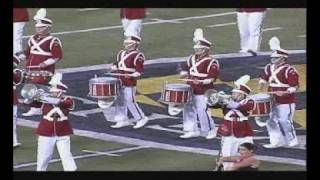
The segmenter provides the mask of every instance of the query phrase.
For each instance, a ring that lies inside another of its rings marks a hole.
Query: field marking
[[[83,8],[79,9],[76,9],[81,12],[86,11],[92,11],[102,9],[100,8]]]
[[[184,23],[176,20],[165,20],[156,18],[153,18],[149,20],[153,20],[159,22],[168,23],[172,23],[177,24],[182,23]]]
[[[111,68],[112,64],[100,64],[98,65],[85,66],[79,67],[69,68],[57,69],[57,72],[66,73],[71,73],[87,71],[98,70],[108,69]],[[169,63],[184,62],[189,57],[175,57],[171,58],[161,58],[149,60],[145,61],[144,65],[148,65],[165,63]],[[213,55],[213,57],[219,59],[220,61],[223,60],[228,60],[223,58],[227,58],[245,57],[249,57],[253,56],[249,53],[227,53],[225,54],[219,54]],[[297,54],[306,53],[306,50],[289,50],[287,51],[291,54]],[[267,55],[271,55],[272,52],[270,51],[266,51],[262,52],[258,52],[259,57],[260,56]]]
[[[143,140],[129,137],[118,136],[105,133],[100,133],[89,131],[84,130],[74,129],[74,134],[78,136],[89,137],[87,138],[97,139],[109,142],[115,142],[133,145],[138,146],[146,146],[152,148],[156,148],[161,149],[178,151],[183,152],[188,152],[207,155],[216,156],[218,155],[218,150],[210,150],[202,148],[189,147],[183,146],[174,145]],[[286,162],[286,164],[292,164],[297,165],[306,166],[306,160],[302,160],[290,158],[275,157],[271,156],[258,155],[257,158],[264,161],[280,163]],[[37,122],[29,120],[19,118],[18,121],[18,125],[24,126],[27,127],[36,128],[39,122]]]
[[[295,36],[301,38],[306,38],[306,34],[301,35]]]
[[[207,27],[213,28],[214,27],[220,27],[232,25],[236,25],[238,23],[234,22],[232,22],[228,23],[217,24],[206,26]]]
[[[200,16],[193,16],[181,18],[171,19],[164,19],[160,21],[156,21],[148,22],[143,23],[143,25],[161,24],[170,22],[171,23],[175,21],[181,21],[190,20],[207,18],[218,17],[223,16],[236,14],[238,12],[227,12],[223,13],[219,13],[206,15]],[[60,35],[69,34],[80,33],[96,31],[108,30],[115,29],[123,28],[122,25],[117,25],[115,26],[107,26],[95,28],[83,29],[81,30],[65,31],[53,33],[50,34],[54,35]],[[23,38],[28,38],[32,35],[26,35],[28,36],[23,36]]]
[[[77,159],[81,159],[94,157],[103,156],[122,156],[114,153],[120,153],[127,152],[140,149],[148,148],[148,146],[134,146],[136,147],[131,147],[114,150],[102,152],[96,153],[90,152],[86,152],[91,154],[87,154],[74,156],[72,157],[76,160]],[[24,163],[16,165],[14,165],[14,169],[17,169],[27,167],[36,166],[37,164],[37,162],[32,162],[28,163]],[[53,159],[49,161],[49,164],[62,161],[61,160],[60,158],[58,159]]]
[[[109,153],[107,152],[96,151],[88,150],[82,150],[82,152],[91,153],[92,154],[96,154],[110,156],[118,157],[121,156],[121,155]]]
[[[275,30],[280,30],[284,28],[280,27],[271,27],[273,28],[268,28],[262,29],[262,32],[272,31]]]

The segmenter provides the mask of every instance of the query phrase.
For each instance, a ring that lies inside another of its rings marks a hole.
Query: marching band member
[[[68,88],[66,85],[61,82],[62,74],[56,73],[49,82],[50,86],[50,96],[41,97],[42,100],[45,101],[42,105],[42,113],[43,117],[38,126],[36,133],[38,136],[37,163],[37,171],[46,171],[50,160],[51,160],[55,145],[56,145],[59,154],[61,159],[64,171],[75,171],[77,168],[70,149],[70,136],[74,133],[68,119],[69,112],[75,108],[74,100],[70,97],[64,95]],[[26,99],[22,102],[26,103],[30,103]]]
[[[33,17],[36,22],[35,27],[36,33],[30,37],[27,44],[27,48],[25,49],[24,54],[26,57],[26,71],[47,71],[53,74],[55,71],[55,65],[58,61],[62,59],[62,46],[60,41],[57,37],[53,37],[51,34],[52,20],[47,17],[46,9],[42,8],[43,9],[38,10],[36,15]],[[40,108],[42,103],[38,103],[33,105],[28,112],[21,114],[24,116],[30,116],[34,115],[41,114]],[[43,82],[36,82],[47,86],[48,80]]]
[[[29,16],[27,8],[13,8],[13,42],[14,46],[13,51],[14,55],[20,56],[20,55],[24,56],[23,53],[22,41],[25,24],[29,21]]]
[[[250,76],[246,75],[238,79],[235,83],[236,87],[232,91],[231,98],[228,102],[226,98],[222,106],[220,103],[213,108],[221,107],[223,112],[224,116],[223,120],[219,128],[217,133],[221,136],[221,146],[222,157],[235,156],[238,152],[239,145],[246,142],[253,143],[253,131],[248,121],[248,118],[255,105],[254,100],[247,96],[252,92],[249,87],[245,84],[250,80]],[[233,164],[225,161],[223,164],[224,170],[228,170]]]
[[[116,101],[116,113],[115,118],[116,124],[111,126],[113,128],[119,128],[133,124],[129,122],[128,115],[128,109],[133,117],[135,122],[137,122],[134,127],[135,129],[143,127],[148,121],[148,119],[135,101],[134,97],[136,93],[136,88],[137,80],[142,74],[144,70],[144,65],[145,57],[143,53],[138,50],[138,47],[141,42],[141,38],[133,33],[127,31],[124,36],[128,37],[124,40],[124,50],[120,50],[117,56],[117,60],[112,67],[112,71],[123,74],[122,76],[119,76],[122,85],[119,91],[119,95]]]
[[[16,68],[20,62],[20,60],[17,56],[13,55],[13,146],[14,148],[17,147],[21,146],[21,143],[18,142],[18,138],[16,130],[17,117],[17,113],[18,107],[17,107],[19,103],[18,101],[18,97],[16,87],[23,82],[24,75],[23,74],[22,70]]]
[[[261,87],[268,85],[268,91],[274,92],[273,97],[274,100],[270,118],[267,122],[267,128],[269,135],[270,140],[270,144],[265,144],[264,147],[267,148],[275,148],[287,145],[291,147],[298,145],[298,141],[293,123],[293,120],[295,108],[295,97],[294,93],[296,92],[299,85],[299,75],[296,69],[292,66],[287,63],[288,56],[288,52],[280,47],[280,40],[276,37],[274,37],[269,40],[270,49],[274,51],[271,55],[271,62],[265,66],[263,74],[261,76],[259,83]]]
[[[200,136],[200,130],[207,134],[206,139],[211,139],[215,137],[216,133],[214,121],[211,118],[207,111],[208,110],[204,94],[208,89],[213,89],[213,82],[217,79],[219,71],[219,64],[217,60],[212,58],[209,54],[210,47],[212,46],[212,43],[207,40],[203,37],[203,30],[199,28],[194,31],[194,38],[193,40],[195,43],[194,47],[195,53],[188,58],[186,67],[183,67],[184,70],[180,72],[181,77],[188,77],[192,80],[187,83],[191,85],[193,92],[192,102],[184,104],[183,119],[183,129],[186,133],[180,136],[182,138],[189,138],[196,137]],[[200,129],[198,129],[198,120],[200,123]]]

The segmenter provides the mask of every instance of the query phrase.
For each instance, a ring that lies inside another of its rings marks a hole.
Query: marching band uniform
[[[18,142],[18,138],[16,130],[17,114],[18,107],[17,107],[19,103],[18,101],[18,97],[16,87],[17,86],[22,83],[24,77],[23,74],[22,70],[16,68],[17,66],[20,62],[19,58],[17,56],[13,55],[13,147],[17,147],[21,145],[22,144]]]
[[[119,128],[130,125],[132,122],[130,123],[127,115],[129,110],[133,117],[135,122],[138,122],[133,128],[139,128],[143,126],[147,123],[148,119],[135,101],[134,98],[136,91],[137,78],[140,77],[144,70],[143,63],[144,65],[145,58],[144,54],[135,48],[128,52],[125,50],[121,50],[117,55],[117,60],[114,64],[112,68],[115,72],[128,75],[127,77],[121,76],[117,77],[120,79],[122,85],[119,90],[119,95],[116,101],[116,111],[115,120],[117,123],[110,127],[115,128]],[[141,38],[136,35],[129,35],[127,39],[123,42],[128,43],[132,43],[137,46],[141,42]]]
[[[55,71],[55,64],[62,59],[62,48],[61,41],[57,37],[53,37],[48,30],[48,33],[41,35],[37,33],[31,36],[28,41],[27,46],[23,54],[26,56],[26,71],[47,71],[53,74]],[[35,26],[37,28],[41,27],[45,27],[50,28],[52,25],[52,21],[46,17],[46,9],[40,9],[34,17],[37,22]],[[31,108],[27,113],[21,114],[24,116],[30,116],[38,114],[41,114],[40,109],[42,103],[34,103]],[[43,82],[34,82],[30,80],[31,83],[36,83],[46,85],[48,85],[48,81],[44,80]]]
[[[238,27],[240,34],[240,44],[241,48],[240,52],[248,52],[254,54],[252,55],[256,55],[256,52],[259,51],[263,22],[266,12],[267,8],[239,8],[238,11],[237,15]]]
[[[254,100],[249,97],[248,96],[251,90],[245,83],[242,83],[232,90],[232,93],[240,93],[245,95],[246,97],[239,101],[232,100],[224,105],[218,105],[215,107],[221,107],[223,111],[224,117],[222,122],[218,130],[217,134],[221,136],[221,148],[222,156],[225,157],[238,155],[238,151],[239,145],[246,142],[253,143],[253,131],[248,121],[251,110],[253,110],[255,105]],[[223,165],[226,170],[231,167],[233,163],[228,162],[224,162]]]
[[[186,67],[186,71],[179,72],[182,75],[188,75],[191,80],[198,80],[200,81],[199,85],[193,82],[188,82],[191,86],[193,93],[192,101],[184,105],[183,118],[183,129],[185,132],[185,134],[179,137],[184,138],[188,138],[200,136],[200,132],[198,128],[198,121],[200,124],[200,130],[207,133],[207,139],[215,138],[216,133],[215,126],[214,122],[210,116],[207,111],[208,110],[204,94],[208,89],[214,89],[213,83],[218,76],[219,70],[219,64],[217,60],[213,58],[207,53],[205,54],[196,54],[192,55],[188,58]],[[204,36],[201,34],[199,38],[196,34],[194,40],[196,44],[194,46],[195,49],[205,49],[205,51],[208,51],[212,43],[202,37]],[[203,33],[202,30],[195,30],[195,35],[197,31]]]
[[[70,149],[70,136],[74,133],[68,119],[69,112],[74,109],[74,102],[72,98],[67,96],[63,96],[61,92],[66,92],[67,86],[63,84],[60,80],[62,79],[62,74],[56,74],[49,83],[51,85],[50,92],[57,92],[61,94],[54,100],[50,99],[46,99],[46,101],[49,101],[42,104],[42,111],[43,117],[38,126],[36,133],[38,136],[37,164],[37,171],[46,171],[50,160],[51,160],[55,145],[56,145],[61,159],[64,171],[75,171],[77,168]]]
[[[29,21],[29,17],[27,8],[13,8],[13,42],[14,46],[13,53],[16,55],[20,54],[18,53],[23,53],[22,41],[24,28],[26,23],[27,22]]]
[[[146,8],[121,8],[120,12],[120,16],[124,31],[125,32],[130,31],[128,32],[132,32],[140,37],[141,37],[141,33],[143,25],[142,24],[143,20],[146,16]]]
[[[295,108],[295,97],[294,93],[296,92],[299,85],[299,75],[296,69],[292,66],[287,63],[288,53],[287,51],[280,48],[280,40],[277,48],[270,48],[275,51],[271,54],[271,58],[284,58],[280,63],[270,63],[265,66],[264,71],[261,76],[259,83],[262,84],[268,84],[268,92],[274,92],[281,91],[286,93],[281,96],[273,93],[273,105],[270,118],[267,122],[267,128],[269,135],[270,139],[270,143],[263,146],[267,148],[273,148],[280,147],[286,145],[291,146],[296,146],[298,143],[298,141],[293,123],[294,114]],[[269,41],[275,40],[274,37]]]

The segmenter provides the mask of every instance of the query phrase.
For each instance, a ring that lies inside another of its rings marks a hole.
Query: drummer
[[[195,29],[193,41],[196,44],[193,46],[195,53],[190,56],[187,61],[185,66],[181,66],[183,70],[179,73],[183,79],[186,77],[190,79],[188,82],[191,86],[193,90],[193,94],[192,101],[184,105],[183,118],[183,128],[184,134],[179,137],[184,138],[188,138],[197,137],[201,135],[201,133],[205,133],[207,139],[215,138],[216,134],[215,123],[211,118],[207,111],[208,110],[204,94],[208,89],[214,89],[213,82],[218,78],[219,68],[219,62],[215,59],[212,58],[209,54],[210,47],[212,46],[212,43],[204,38],[202,29]],[[201,125],[199,130],[198,123]]]
[[[24,54],[26,57],[26,73],[29,77],[32,76],[51,76],[55,71],[55,64],[62,59],[62,46],[60,41],[57,37],[53,37],[51,34],[52,20],[47,17],[46,9],[42,9],[38,10],[36,15],[33,17],[36,22],[35,27],[35,34],[30,37],[28,41],[26,49],[24,50]],[[40,115],[41,111],[40,106],[41,108],[42,103],[33,104],[28,112],[22,114],[23,116],[27,116]],[[36,83],[40,84],[47,85],[51,78],[41,78],[39,79],[29,79],[28,83]]]
[[[127,30],[125,33],[126,38],[123,43],[124,47],[124,50],[120,50],[117,56],[117,60],[112,67],[112,72],[120,73],[119,78],[121,82],[122,86],[120,88],[119,96],[116,102],[116,112],[114,120],[118,123],[110,127],[115,128],[119,128],[131,125],[135,122],[136,123],[133,128],[137,129],[142,127],[148,122],[148,118],[140,108],[138,104],[135,102],[134,97],[136,93],[136,89],[137,79],[140,78],[144,70],[144,66],[145,57],[143,53],[139,51],[138,47],[141,42],[141,38],[137,35]],[[128,109],[133,117],[133,121],[130,121],[128,117]]]

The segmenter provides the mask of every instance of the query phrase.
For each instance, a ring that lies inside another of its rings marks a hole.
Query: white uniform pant
[[[70,149],[70,136],[55,136],[49,137],[43,136],[39,136],[38,138],[38,142],[37,163],[37,171],[46,171],[47,168],[50,160],[51,160],[55,145],[56,145],[59,154],[61,159],[64,171],[75,171],[77,168]]]
[[[251,136],[239,138],[232,136],[223,136],[221,140],[221,153],[223,157],[234,156],[235,156],[239,155],[238,151],[239,145],[246,142],[250,143],[253,143],[253,137]],[[233,163],[231,162],[223,162],[224,170],[228,170],[232,167]]]
[[[137,121],[145,117],[145,115],[138,105],[134,100],[134,97],[136,93],[136,87],[122,86],[119,90],[119,95],[116,101],[116,107],[115,105],[116,111],[115,120],[116,122],[121,121],[125,121],[129,120],[128,117],[128,109],[134,119],[134,121]]]
[[[246,50],[250,49],[254,51],[258,51],[260,47],[261,37],[263,22],[265,16],[265,12],[253,12],[249,13],[245,12],[238,12],[237,15],[238,27],[240,35],[240,42],[241,50]]]
[[[143,24],[142,25],[143,20],[141,19],[128,19],[124,18],[120,21],[122,21],[123,28],[126,33],[126,31],[131,32],[135,33],[134,34],[139,36],[140,37],[141,37],[141,33]]]
[[[16,130],[17,116],[17,105],[13,105],[13,144],[19,143],[18,142],[17,134]]]
[[[13,43],[14,47],[13,51],[14,55],[15,53],[22,52],[23,50],[22,44],[22,40],[24,28],[26,23],[24,22],[16,22],[14,23],[13,24],[13,32],[14,30],[13,39]]]
[[[200,128],[202,132],[207,132],[215,128],[215,124],[208,112],[208,110],[204,95],[193,95],[192,100],[191,102],[187,103],[184,105],[183,116],[183,130],[186,131],[199,131],[198,124],[199,123],[200,124]]]
[[[271,144],[276,144],[280,143],[287,144],[292,141],[297,141],[297,138],[295,129],[293,123],[294,114],[295,110],[295,103],[290,103],[292,104],[285,104],[275,105],[272,107],[272,111],[270,115],[270,119],[267,122],[267,128]]]

